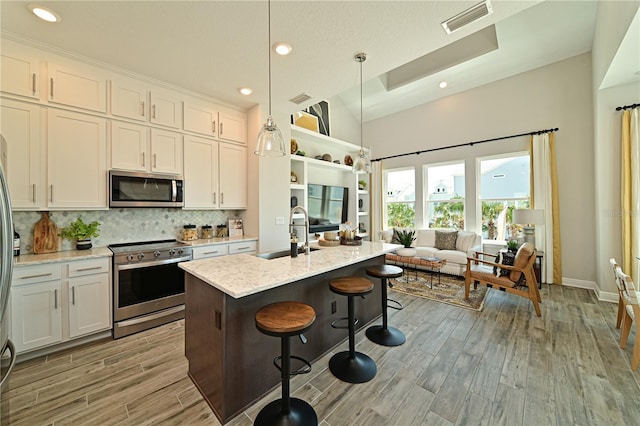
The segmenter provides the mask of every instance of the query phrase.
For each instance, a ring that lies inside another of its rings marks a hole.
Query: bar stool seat
[[[299,335],[303,343],[307,343],[302,333],[311,328],[315,321],[316,317],[314,309],[310,306],[301,302],[289,301],[283,301],[267,305],[258,310],[255,315],[255,325],[258,330],[267,335],[281,338],[281,355],[274,358],[273,364],[281,371],[282,393],[281,399],[270,402],[257,415],[254,424],[262,426],[305,426],[307,425],[314,426],[318,424],[316,412],[307,402],[297,398],[290,398],[290,375],[309,373],[311,366],[305,359],[290,355],[290,336]],[[291,358],[297,359],[303,362],[307,368],[291,372]],[[276,362],[281,360],[281,366]]]
[[[386,346],[398,346],[406,342],[406,337],[401,331],[396,328],[388,326],[388,320],[387,309],[388,305],[387,288],[387,279],[392,278],[397,278],[402,276],[403,272],[402,268],[392,265],[383,264],[371,266],[366,269],[366,274],[377,278],[381,278],[381,290],[382,316],[383,324],[369,327],[366,331],[366,336],[372,341],[378,344]]]
[[[331,280],[329,284],[331,291],[337,294],[347,296],[348,298],[348,322],[349,350],[335,354],[329,361],[329,367],[334,376],[343,381],[350,383],[364,383],[374,378],[377,372],[377,367],[374,361],[368,355],[355,351],[355,326],[357,322],[355,318],[354,297],[360,296],[364,296],[371,293],[374,287],[371,281],[363,277],[354,276],[352,277],[342,277]]]

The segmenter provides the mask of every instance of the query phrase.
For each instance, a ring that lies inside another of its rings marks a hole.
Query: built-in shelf
[[[291,125],[291,134],[294,138],[300,135],[312,141],[317,143],[334,145],[343,147],[348,150],[360,151],[360,146],[352,143],[330,137],[321,134],[295,125]],[[365,150],[367,152],[369,151],[366,147]]]
[[[310,166],[319,167],[323,167],[337,169],[343,171],[351,171],[351,166],[344,165],[326,161],[322,160],[318,160],[314,158],[307,157],[296,155],[292,155],[291,158],[292,161],[299,161],[306,162]]]
[[[305,189],[305,185],[303,184],[297,184],[293,183],[291,184],[290,185],[290,189],[294,189],[303,190]]]
[[[358,216],[368,216],[369,214],[370,213],[366,212],[359,211],[358,214]]]
[[[358,190],[358,194],[361,195],[368,195],[369,193],[369,191],[367,190]]]

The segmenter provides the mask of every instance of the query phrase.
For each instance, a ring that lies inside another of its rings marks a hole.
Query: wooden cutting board
[[[38,254],[41,253],[51,253],[57,251],[58,241],[58,230],[56,224],[50,218],[50,212],[42,212],[42,218],[34,225],[34,253]]]

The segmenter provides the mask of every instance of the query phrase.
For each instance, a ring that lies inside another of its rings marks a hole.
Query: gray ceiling
[[[338,95],[359,118],[359,66],[354,60],[354,54],[363,50],[369,57],[364,64],[365,96],[364,117],[366,121],[586,52],[591,49],[597,4],[591,1],[491,1],[494,13],[450,35],[446,34],[440,23],[478,2],[474,1],[305,1],[272,1],[271,42],[283,40],[293,45],[293,53],[286,57],[272,56],[273,106],[277,111],[294,112],[300,108],[287,100],[305,91],[313,97],[305,105]],[[62,23],[52,24],[37,20],[27,9],[27,1],[4,1],[0,2],[1,28],[5,36],[22,38],[45,44],[195,91],[246,109],[258,103],[266,105],[268,98],[267,1],[42,1],[62,16]],[[378,77],[394,69],[464,38],[493,24],[499,49],[388,91]],[[249,98],[238,94],[237,88],[250,85],[255,91]],[[632,78],[637,69],[631,69],[617,79]],[[439,80],[447,80],[450,86],[444,90],[437,88]]]

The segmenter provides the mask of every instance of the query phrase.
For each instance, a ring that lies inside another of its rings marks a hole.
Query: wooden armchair
[[[624,273],[620,267],[616,267],[616,275],[618,280],[623,289],[624,316],[621,333],[620,342],[620,346],[623,350],[625,348],[632,324],[635,322],[635,327],[636,335],[634,343],[634,347],[631,360],[631,370],[637,370],[640,362],[640,292],[637,291],[630,276]]]
[[[625,310],[623,297],[624,287],[619,278],[617,272],[618,265],[614,258],[610,258],[610,265],[612,269],[615,283],[617,287],[619,294],[618,307],[616,324],[616,328],[620,328],[623,317],[624,309]]]
[[[537,316],[541,316],[539,304],[541,300],[533,268],[536,258],[536,251],[532,243],[527,242],[520,247],[516,254],[513,266],[505,265],[486,260],[480,259],[477,255],[489,255],[486,253],[477,252],[474,257],[467,258],[467,266],[465,276],[465,298],[468,300],[471,283],[474,283],[474,289],[478,283],[491,288],[495,288],[530,299],[534,306]],[[509,271],[508,274],[499,276],[494,273],[494,267]],[[521,279],[523,275],[526,283],[526,289],[516,287]]]

